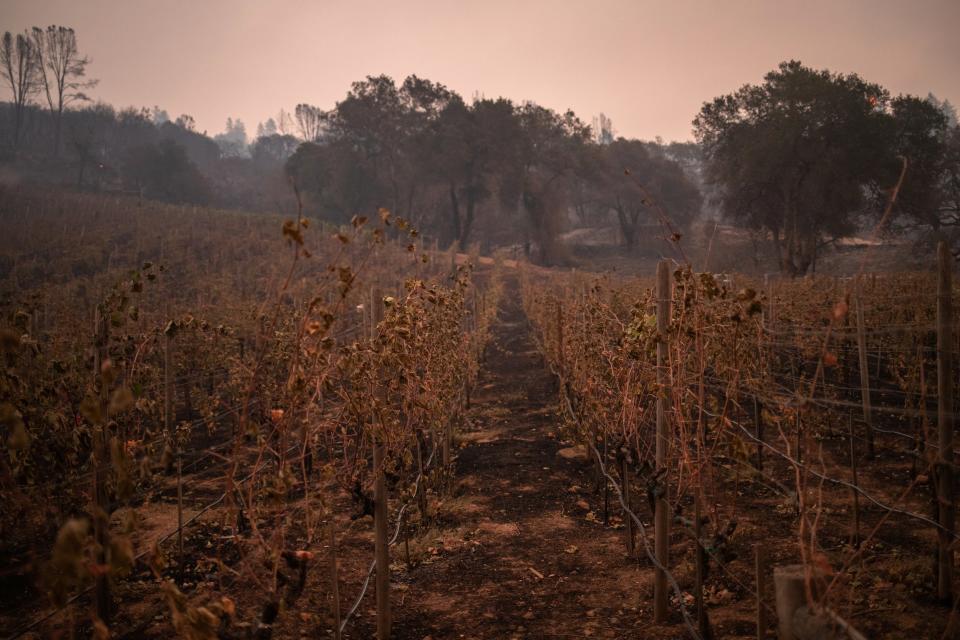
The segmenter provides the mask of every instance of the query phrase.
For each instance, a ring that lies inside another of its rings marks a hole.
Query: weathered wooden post
[[[763,429],[762,406],[756,395],[753,396],[754,414],[754,418],[757,442],[757,446],[756,469],[762,473],[763,468],[763,444],[764,440]]]
[[[778,639],[783,640],[867,640],[864,636],[834,612],[821,604],[817,604],[823,593],[823,585],[827,576],[818,568],[801,565],[788,565],[774,568],[774,581],[776,596],[776,611],[778,619]]]
[[[371,287],[369,291],[369,308],[368,312],[369,322],[369,337],[372,339],[376,337],[376,329],[379,322],[382,318],[380,314],[382,307],[382,298],[378,292],[377,287]]]
[[[795,421],[796,425],[796,458],[798,463],[802,465],[803,457],[803,433],[802,410],[802,406],[798,406],[796,412]]]
[[[627,509],[630,509],[631,503],[630,480],[628,458],[627,460],[626,452],[622,452],[620,470],[622,482],[622,487],[623,499]],[[624,515],[626,539],[626,545],[628,553],[633,557],[635,550],[635,544],[634,523],[629,513],[625,511]]]
[[[667,421],[667,392],[668,378],[666,366],[668,354],[667,336],[669,331],[671,308],[671,289],[670,266],[668,260],[660,260],[657,269],[657,328],[658,332],[657,355],[657,376],[658,390],[656,410],[656,420],[657,432],[655,458],[658,473],[667,468],[670,443]],[[669,516],[668,491],[669,481],[668,474],[662,473],[662,489],[655,503],[655,555],[660,566],[655,571],[654,596],[654,611],[655,623],[666,623],[668,616],[668,589],[665,569],[669,561]]]
[[[852,546],[859,549],[860,541],[860,520],[859,493],[856,488],[858,485],[858,478],[854,437],[853,420],[852,414],[849,417],[850,458],[853,485],[851,492],[853,500],[854,516],[854,530],[852,538]]]
[[[164,426],[168,436],[171,434],[174,420],[173,413],[173,397],[171,339],[172,324],[167,327],[164,333],[164,415]]]
[[[937,480],[939,515],[938,596],[945,602],[951,602],[954,552],[955,512],[953,487],[954,377],[952,286],[952,257],[946,243],[941,241],[938,246],[937,344],[938,424],[938,440],[939,452]]]
[[[419,510],[421,523],[425,523],[427,516],[426,476],[423,458],[423,452],[425,448],[425,441],[422,429],[417,429],[416,434],[417,445],[416,446],[416,458],[419,480],[417,484],[416,496]]]
[[[330,574],[332,605],[332,612],[334,620],[334,640],[340,640],[341,636],[340,628],[342,623],[341,619],[337,554],[336,549],[336,526],[335,519],[331,515],[330,524],[330,534],[329,538],[330,546]]]
[[[774,567],[774,581],[776,600],[776,609],[778,620],[778,637],[782,640],[795,640],[793,621],[794,614],[799,608],[804,607],[808,604],[806,592],[806,573],[803,565],[789,565]],[[815,598],[819,595],[818,586],[816,580],[817,576],[815,573],[810,582],[811,595]]]
[[[387,493],[385,480],[384,457],[383,445],[379,440],[374,444],[373,467],[375,476],[374,487],[375,570],[376,616],[377,640],[386,640],[390,637],[391,629],[390,596],[390,570],[388,534]]]
[[[756,636],[757,640],[765,640],[767,627],[766,614],[763,598],[765,588],[764,559],[763,548],[760,544],[755,547],[755,586],[757,599],[756,606]]]
[[[862,401],[864,422],[866,427],[867,441],[867,455],[871,460],[874,456],[874,435],[873,431],[868,362],[862,294],[863,289],[861,279],[857,278],[855,282],[856,286],[855,304],[856,308],[856,324]]]
[[[712,637],[709,621],[706,611],[703,594],[703,586],[706,569],[706,552],[701,542],[702,532],[702,516],[700,499],[698,495],[695,499],[695,521],[694,525],[695,549],[695,601],[697,613],[698,630],[702,639],[706,640]]]
[[[563,316],[561,299],[558,294],[556,301],[557,344],[557,356],[558,368],[562,377],[566,378],[564,356]]]

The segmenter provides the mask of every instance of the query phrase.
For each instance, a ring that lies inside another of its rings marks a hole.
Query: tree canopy
[[[877,201],[889,197],[889,189],[896,183],[904,157],[908,165],[907,178],[898,196],[896,213],[900,218],[934,227],[942,223],[944,183],[948,183],[947,128],[942,112],[929,103],[907,95],[891,99],[887,90],[854,74],[838,74],[806,67],[797,61],[788,61],[766,75],[762,84],[745,86],[735,92],[706,102],[694,121],[694,131],[706,159],[706,180],[717,187],[721,211],[737,223],[768,232],[782,272],[793,275],[803,274],[814,264],[818,251],[826,241],[853,233],[861,219],[884,209]]]

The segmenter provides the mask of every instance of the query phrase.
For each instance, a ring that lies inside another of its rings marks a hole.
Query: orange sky
[[[89,73],[102,81],[92,95],[117,106],[162,106],[173,118],[182,113],[194,115],[200,129],[219,133],[227,116],[243,118],[251,135],[257,123],[302,101],[329,108],[346,93],[350,82],[369,74],[387,73],[399,80],[412,73],[444,83],[468,98],[475,93],[533,101],[557,109],[573,108],[587,123],[600,111],[611,116],[618,134],[642,138],[691,139],[690,122],[704,100],[758,80],[781,60],[795,58],[813,66],[858,73],[896,93],[935,94],[960,106],[960,0],[813,0],[796,2],[645,0],[542,1],[488,0],[477,2],[402,0],[375,2],[357,0],[0,0],[0,29],[16,31],[33,25],[62,24],[76,28],[82,49],[94,59]]]

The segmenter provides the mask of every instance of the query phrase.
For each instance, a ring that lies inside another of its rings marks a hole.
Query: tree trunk
[[[466,198],[467,196],[466,205],[465,218],[462,225],[461,231],[458,236],[459,245],[462,250],[466,251],[468,243],[469,237],[471,233],[475,215],[476,197],[473,188],[467,190]]]
[[[22,114],[23,108],[21,104],[17,103],[15,105],[15,122],[14,131],[13,148],[14,156],[16,156],[19,148],[20,134],[22,126]]]
[[[786,254],[781,256],[781,272],[795,278],[797,272],[796,263],[795,259],[798,249],[797,224],[792,199],[788,193],[784,197],[784,212],[783,216],[784,242],[786,246]]]
[[[60,153],[63,109],[62,106],[58,110],[55,119],[55,133],[53,154],[55,158],[60,158]]]
[[[783,253],[782,241],[779,228],[772,227],[770,228],[771,234],[771,240],[774,250],[776,260],[778,267],[782,270],[784,262]]]
[[[453,241],[458,241],[462,235],[460,208],[459,201],[456,191],[456,186],[452,181],[449,188],[449,192],[451,203],[451,215],[452,237]]]
[[[613,208],[617,213],[617,215],[627,252],[631,254],[634,252],[636,241],[638,213],[632,212],[628,215],[624,207],[619,204]]]
[[[633,245],[633,239],[634,241],[632,230],[630,229],[625,215],[621,209],[617,208],[616,210],[621,233],[623,237],[623,241],[628,253],[632,253]]]

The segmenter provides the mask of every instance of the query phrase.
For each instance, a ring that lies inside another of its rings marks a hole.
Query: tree
[[[247,147],[248,140],[244,123],[240,119],[234,120],[228,116],[226,123],[224,132],[213,137],[220,148],[221,152],[224,157],[248,157],[249,153]]]
[[[424,193],[429,178],[428,163],[425,154],[441,113],[454,94],[442,85],[410,75],[399,88],[390,76],[368,76],[362,81],[353,83],[347,95],[324,119],[329,137],[349,145],[366,166],[364,170],[377,183],[376,190],[385,191],[386,196],[379,204],[398,214],[410,217],[416,213],[418,200]]]
[[[187,131],[193,132],[196,128],[196,124],[195,120],[191,115],[187,114],[181,114],[176,120],[174,124],[179,127]]]
[[[170,121],[169,115],[167,111],[156,105],[151,110],[151,120],[155,126],[160,126]]]
[[[94,104],[82,109],[73,110],[67,114],[65,132],[66,146],[75,158],[77,177],[77,188],[86,188],[88,177],[92,177],[93,186],[98,189],[111,178],[116,176],[108,160],[113,149],[107,149],[106,141],[111,130],[117,128],[117,115],[111,106],[103,104]]]
[[[616,133],[613,127],[612,119],[601,112],[598,116],[593,119],[592,130],[595,142],[600,145],[611,144],[616,138]]]
[[[277,134],[277,125],[273,118],[268,118],[265,123],[258,123],[257,128],[257,138],[268,136],[272,136]]]
[[[176,122],[165,122],[157,127],[160,140],[170,140],[183,147],[189,159],[202,170],[207,171],[211,170],[220,160],[222,153],[220,146],[208,137],[195,131],[192,127],[192,121],[183,122],[180,117]]]
[[[288,112],[281,108],[277,116],[276,121],[277,132],[283,135],[292,135],[294,131],[293,119]]]
[[[793,276],[805,273],[814,263],[819,248],[826,239],[847,235],[855,229],[854,216],[866,206],[865,188],[880,172],[887,150],[885,139],[887,93],[878,85],[867,83],[854,74],[844,75],[810,69],[793,60],[766,75],[762,85],[749,85],[705,104],[694,121],[695,133],[704,150],[708,180],[721,189],[720,202],[723,213],[753,229],[768,231],[782,271]]]
[[[702,202],[700,192],[688,178],[679,164],[665,156],[658,146],[650,147],[647,143],[620,138],[603,149],[604,165],[604,179],[602,185],[602,201],[615,212],[628,251],[634,250],[641,223],[660,224],[659,214],[666,215],[672,228],[680,228],[690,222],[698,213]]]
[[[295,119],[300,138],[305,142],[318,142],[323,131],[324,112],[318,107],[303,103],[295,106]],[[281,122],[283,113],[281,110]]]
[[[519,126],[519,135],[517,140],[516,167],[512,184],[502,191],[502,197],[510,198],[511,192],[517,193],[519,205],[526,217],[528,238],[524,248],[529,254],[531,241],[536,243],[539,253],[538,259],[543,264],[553,264],[560,258],[558,240],[569,202],[569,188],[571,179],[584,169],[583,163],[591,136],[590,130],[571,110],[561,114],[532,103],[526,103],[516,110]]]
[[[274,168],[282,166],[298,147],[300,143],[296,137],[289,135],[282,135],[275,133],[274,134],[259,136],[251,146],[251,156],[255,164],[264,168]]]
[[[953,248],[953,255],[960,261],[960,126],[954,126],[948,132],[944,163],[945,168],[940,187],[941,193],[940,212],[941,224],[944,229],[949,228],[951,241]]]
[[[361,151],[347,141],[334,139],[324,143],[302,143],[288,160],[285,167],[287,174],[308,199],[311,206],[316,206],[326,218],[336,223],[346,223],[358,212],[373,212],[388,198],[388,192],[378,179],[372,165]]]
[[[900,158],[907,160],[908,168],[896,202],[896,226],[901,229],[928,231],[932,240],[960,241],[957,235],[960,228],[960,138],[957,126],[950,126],[951,116],[949,104],[907,95],[895,98],[891,104],[891,152],[883,182],[889,184],[894,182],[901,166]],[[886,196],[881,183],[877,189],[878,200]]]
[[[203,176],[189,159],[185,149],[171,140],[163,140],[158,144],[135,147],[129,151],[125,159],[123,170],[123,179],[128,186],[140,190],[149,198],[178,203],[186,202],[202,204],[209,200],[209,188]]]
[[[98,81],[93,79],[85,79],[86,68],[90,61],[88,57],[80,55],[74,30],[67,27],[52,25],[43,30],[38,27],[33,28],[32,34],[39,70],[39,78],[45,93],[50,113],[54,120],[54,155],[59,156],[64,108],[75,101],[85,101],[90,100],[84,91],[95,86]]]
[[[5,32],[0,43],[0,70],[12,93],[14,109],[14,124],[13,147],[14,154],[18,152],[25,108],[39,89],[40,71],[38,64],[38,53],[34,43],[27,33],[14,36],[9,32]]]
[[[929,92],[925,100],[937,108],[943,113],[947,120],[947,125],[950,127],[956,127],[960,122],[958,122],[958,114],[954,105],[948,100],[941,100],[932,93]]]
[[[377,189],[385,188],[388,196],[376,206],[384,206],[399,214],[400,204],[405,200],[402,195],[402,172],[410,165],[402,161],[403,147],[407,132],[407,124],[400,92],[392,78],[382,75],[378,76],[368,76],[365,80],[353,83],[347,95],[325,119],[331,137],[352,146],[366,166],[365,170],[378,184]]]

